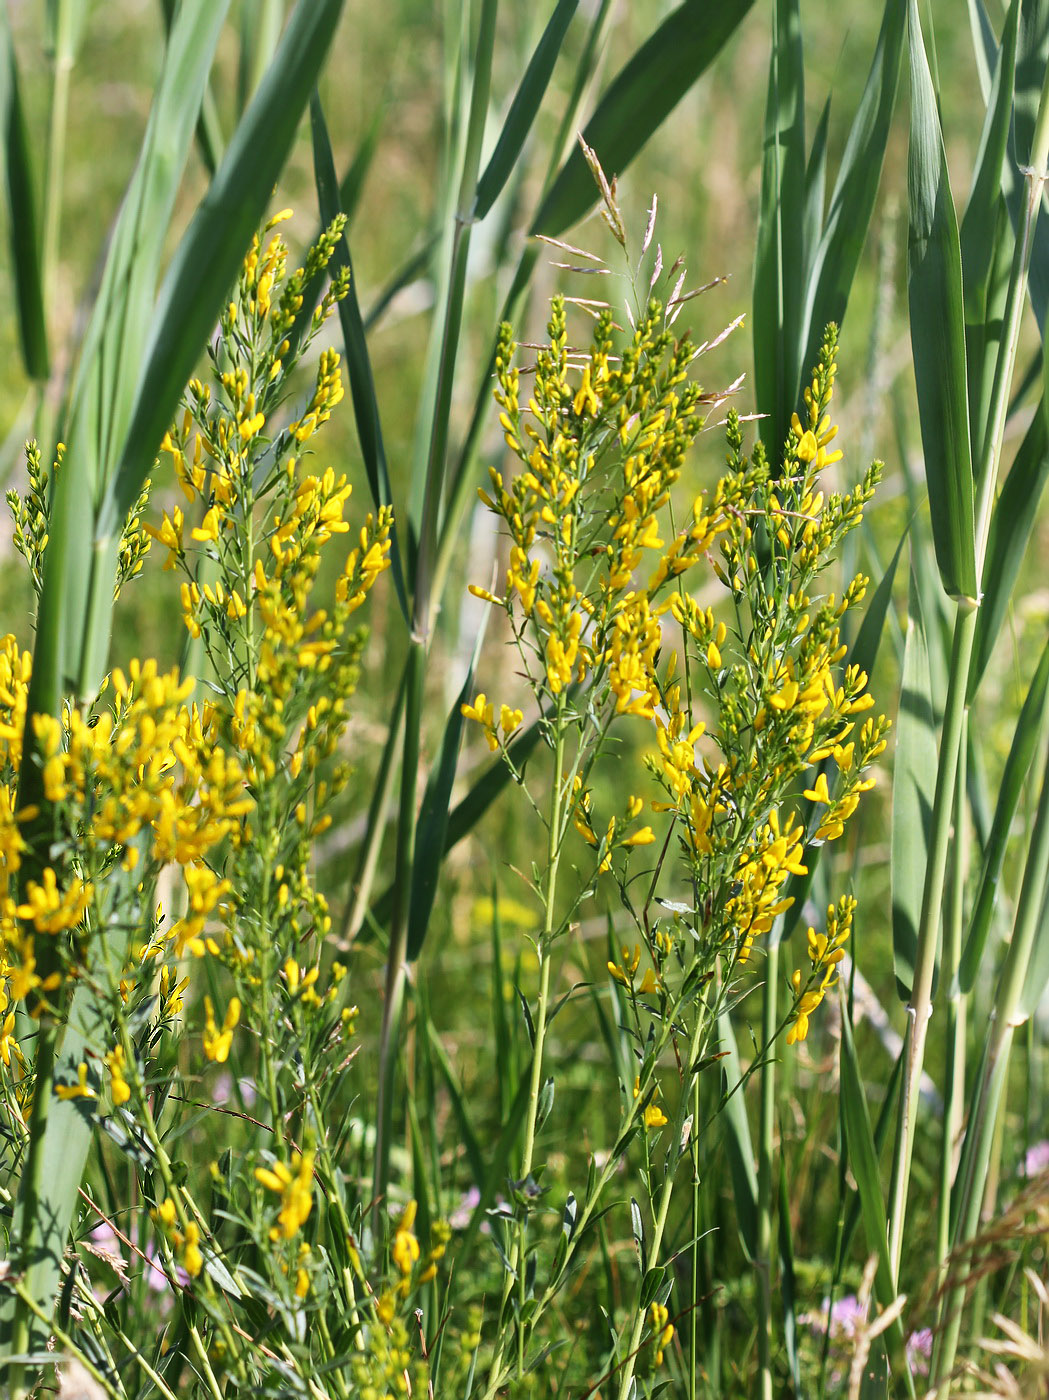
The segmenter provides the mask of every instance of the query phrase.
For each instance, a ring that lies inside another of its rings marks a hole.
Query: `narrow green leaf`
[[[909,526],[904,529],[892,558],[870,600],[849,655],[849,664],[856,666],[870,676],[873,671],[891,601],[896,572],[903,546],[908,536]]]
[[[284,20],[284,0],[254,0],[249,4],[242,5],[240,12],[240,45],[237,80],[238,111],[243,112],[272,60]]]
[[[911,83],[911,115],[908,174],[910,220],[909,241],[909,299],[912,348],[934,540],[943,589],[954,598],[977,598],[973,488],[965,356],[965,331],[959,235],[939,121],[936,95],[927,61],[916,0],[909,0],[909,44]]]
[[[809,276],[804,314],[799,329],[801,352],[798,362],[802,372],[817,361],[821,336],[827,323],[843,324],[852,285],[873,211],[896,101],[906,24],[906,0],[887,0],[879,35],[859,106],[851,126],[820,239]]]
[[[1014,86],[1019,9],[1019,0],[1013,0],[1008,14],[981,137],[974,178],[960,232],[965,311],[971,435],[975,443],[982,444],[999,343],[1014,241],[1001,188],[1002,166],[1006,156]]]
[[[476,668],[485,633],[488,614],[486,609],[476,639],[473,653],[466,677],[446,721],[439,757],[429,775],[416,827],[408,921],[407,958],[412,962],[419,956],[427,930],[445,852],[449,821],[449,809],[465,721],[461,708],[471,701]]]
[[[298,0],[272,62],[234,134],[216,176],[180,244],[161,288],[132,418],[106,504],[103,526],[123,519],[141,489],[141,483],[254,232],[260,222],[327,54],[344,0]]]
[[[1038,927],[1019,1004],[1019,1013],[1025,1020],[1035,1014],[1049,985],[1049,889],[1043,900]]]
[[[0,125],[3,131],[0,146],[7,203],[13,284],[22,356],[27,377],[45,381],[50,373],[42,278],[40,233],[37,218],[32,158],[21,95],[16,53],[11,35],[7,7],[0,15]]]
[[[877,1256],[878,1262],[874,1292],[882,1308],[887,1307],[896,1299],[889,1254],[885,1206],[872,1130],[867,1108],[866,1093],[848,1015],[843,1013],[840,1052],[841,1099],[849,1163],[857,1187],[868,1252]],[[901,1361],[904,1355],[904,1342],[901,1324],[898,1318],[887,1330],[894,1352]],[[909,1392],[913,1395],[913,1384],[904,1366]]]
[[[475,1183],[479,1185],[485,1178],[484,1159],[478,1135],[474,1129],[466,1099],[457,1074],[438,1033],[432,1022],[428,1021],[427,1026],[431,1054],[451,1099],[452,1109],[458,1124],[463,1149]]]
[[[752,5],[754,0],[724,0],[713,8],[703,0],[686,0],[666,18],[617,75],[601,99],[583,134],[609,176],[620,175],[724,46]],[[596,187],[583,155],[577,145],[565,163],[540,206],[530,231],[557,237],[584,216],[596,201]]]
[[[510,1110],[503,1121],[502,1130],[497,1140],[485,1173],[476,1183],[480,1189],[480,1198],[471,1216],[469,1224],[456,1250],[457,1257],[466,1260],[472,1259],[472,1249],[487,1209],[495,1199],[496,1192],[505,1184],[510,1155],[521,1130],[529,1100],[530,1074],[526,1072],[521,1078]]]
[[[778,1248],[780,1267],[780,1289],[784,1331],[784,1343],[795,1396],[801,1396],[803,1392],[797,1341],[796,1297],[793,1242],[791,1224],[791,1203],[788,1190],[784,1157],[781,1152],[779,1160],[778,1194],[779,1198],[778,1237]],[[781,1143],[785,1137],[781,1131]]]
[[[1049,436],[1044,397],[1017,451],[1011,468],[992,513],[982,580],[982,597],[967,690],[967,704],[973,702],[1003,627],[1014,587],[1029,544],[1040,501],[1049,476]]]
[[[753,1145],[746,1111],[745,1094],[737,1089],[743,1075],[730,1015],[723,1011],[718,1019],[720,1044],[725,1056],[721,1063],[726,1097],[722,1113],[724,1125],[724,1140],[732,1178],[737,1226],[742,1246],[749,1261],[754,1262],[758,1257],[758,1191]]]
[[[107,648],[118,532],[153,460],[163,429],[137,464],[136,483],[121,514],[100,531],[96,524],[104,495],[112,485],[111,467],[125,439],[152,318],[160,261],[211,61],[228,2],[183,4],[169,36],[165,59],[136,168],[130,180],[110,244],[99,292],[80,353],[66,433],[67,451],[63,471],[57,475],[34,662],[34,708],[55,713],[61,692],[91,694],[102,676]],[[203,332],[196,344],[198,354],[204,340]]]
[[[959,983],[963,993],[968,994],[975,984],[982,961],[998,891],[998,886],[1012,825],[1031,766],[1049,717],[1049,640],[1042,653],[1014,730],[1010,751],[1001,777],[993,821],[986,845],[980,883],[959,968]]]
[[[578,0],[559,0],[532,55],[516,92],[493,153],[477,184],[473,213],[475,219],[482,220],[491,208],[515,166],[542,102],[566,33],[578,7]]]
[[[891,850],[894,967],[899,994],[904,1001],[910,997],[916,959],[932,813],[931,806],[937,771],[937,748],[924,619],[916,580],[912,573],[896,738],[892,799]]]
[[[332,261],[334,269],[345,267],[350,273],[350,290],[338,307],[358,436],[372,498],[376,507],[392,506],[393,500],[379,410],[369,352],[362,322],[348,242],[344,233],[336,246]],[[315,89],[310,99],[310,110],[316,184],[322,224],[327,227],[340,211],[340,195],[327,128],[319,96]],[[410,617],[399,538],[395,522],[391,537],[391,565],[395,586],[404,617]]]
[[[491,957],[492,961],[490,989],[495,1055],[496,1078],[498,1086],[500,1115],[504,1114],[509,1106],[511,1089],[513,1080],[514,1048],[506,1006],[501,923],[498,904],[498,887],[493,879],[491,897],[492,903],[491,926]]]
[[[773,39],[767,89],[761,193],[752,299],[752,339],[754,348],[755,400],[766,414],[760,427],[767,451],[774,461],[784,441],[791,414],[796,410],[800,375],[797,334],[806,275],[805,218],[807,198],[804,123],[804,63],[799,0],[775,0],[773,7]]]
[[[1027,162],[1034,119],[1049,54],[1049,27],[1044,16],[1044,0],[1034,3],[1029,0],[1021,6],[1014,89],[1014,120],[1010,130],[1007,157],[1000,165],[1001,187],[1014,233],[1022,224],[1025,199],[1025,182],[1022,171]],[[1028,280],[1028,293],[1040,334],[1044,338],[1049,299],[1049,231],[1043,218],[1035,226]],[[986,100],[991,96],[991,78],[998,63],[999,45],[983,4],[978,0],[970,0],[970,23],[977,63]]]

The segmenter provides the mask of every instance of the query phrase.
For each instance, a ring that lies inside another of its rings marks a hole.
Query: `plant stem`
[[[57,1027],[52,1017],[40,1017],[36,1053],[32,1113],[29,1121],[30,1139],[22,1180],[24,1207],[23,1217],[28,1223],[27,1233],[21,1243],[21,1270],[28,1273],[43,1242],[40,1201],[44,1158],[44,1144],[53,1089]],[[29,1294],[22,1288],[17,1295],[11,1341],[11,1354],[22,1355],[30,1351],[31,1317],[35,1312]],[[11,1366],[10,1389],[12,1400],[20,1400],[26,1392],[23,1363],[16,1363]]]
[[[896,1283],[899,1274],[914,1137],[918,1087],[923,1066],[942,899],[969,668],[976,630],[977,607],[972,600],[958,600],[951,663],[933,811],[932,830],[918,937],[918,956],[909,1008],[910,1018],[905,1049],[906,1059],[889,1202],[890,1258]],[[980,454],[975,519],[976,575],[982,575],[1027,285],[1034,231],[1041,203],[1049,154],[1049,75],[1047,71],[1035,124],[1030,167],[1025,172],[1026,201],[1022,226],[1015,246],[985,438]]]
[[[967,847],[964,824],[966,777],[966,737],[963,733],[960,749],[955,798],[956,834],[952,855],[948,910],[945,926],[944,954],[942,976],[948,989],[946,1062],[944,1075],[945,1097],[941,1142],[940,1183],[937,1230],[937,1255],[943,1269],[949,1248],[950,1224],[950,1206],[955,1145],[962,1126],[965,1074],[966,1001],[957,982],[962,949],[965,881],[967,870]]]
[[[761,1067],[761,1099],[757,1173],[758,1185],[757,1220],[758,1348],[761,1400],[772,1400],[773,1388],[771,1361],[772,1330],[771,1289],[771,1233],[772,1163],[775,1122],[776,1061],[770,1054]],[[767,1047],[772,1044],[777,1031],[779,967],[779,940],[768,945],[764,988],[762,1040]]]
[[[691,1100],[691,1092],[695,1077],[695,1068],[708,1027],[702,1006],[696,1005],[696,1018],[684,1071],[686,1081],[683,1085],[677,1111],[671,1126],[672,1136],[664,1165],[664,1177],[649,1243],[649,1260],[654,1262],[659,1256],[672,1196],[676,1164],[680,1161],[685,1112]],[[633,1323],[619,1382],[619,1400],[631,1400],[635,1367],[646,1319],[644,1310],[639,1307]],[[698,1124],[693,1123],[692,1132],[698,1131]]]
[[[565,747],[565,698],[563,692],[558,695],[554,720],[554,765],[548,819],[547,864],[545,888],[543,929],[537,944],[540,972],[540,982],[534,1029],[534,1038],[520,1179],[524,1183],[532,1171],[548,1017],[551,962],[551,946],[555,924],[558,871],[566,814],[564,807],[565,786],[562,775]],[[505,1344],[506,1307],[516,1279],[524,1288],[527,1217],[515,1220],[517,1227],[510,1258],[511,1269],[506,1274],[500,1308],[501,1333],[490,1368],[485,1400],[490,1400],[500,1386]],[[524,1324],[519,1323],[517,1334],[518,1370],[523,1367]]]
[[[955,1253],[976,1235],[988,1172],[996,1123],[1007,1076],[1009,1056],[1016,1027],[1025,1021],[1029,1013],[1023,1005],[1024,986],[1039,925],[1049,870],[1049,759],[1047,763],[1013,929],[991,1012],[988,1042],[974,1096],[956,1190],[953,1245]],[[956,1261],[951,1270],[952,1286],[945,1291],[940,1314],[941,1337],[931,1377],[946,1387],[958,1346],[965,1277],[959,1278],[960,1266]]]

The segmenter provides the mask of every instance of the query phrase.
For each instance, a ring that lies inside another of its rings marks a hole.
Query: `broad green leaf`
[[[364,465],[374,504],[379,507],[393,504],[380,415],[370,357],[361,317],[348,243],[345,234],[338,240],[332,261],[333,270],[344,266],[350,273],[350,289],[338,306],[355,417]],[[326,228],[341,210],[340,197],[327,128],[319,95],[315,90],[310,99],[311,128],[313,141],[315,179],[322,222]],[[409,610],[400,545],[395,523],[391,535],[391,564],[395,586],[404,617],[408,618]]]
[[[718,1019],[720,1047],[725,1056],[721,1062],[726,1097],[722,1111],[724,1140],[732,1178],[737,1226],[741,1243],[749,1261],[754,1262],[758,1257],[758,1191],[754,1152],[746,1108],[745,1094],[739,1089],[742,1073],[736,1040],[728,1012],[722,1012]]]
[[[798,331],[801,352],[798,362],[802,373],[817,360],[824,327],[830,322],[843,323],[852,285],[872,215],[896,101],[906,25],[906,0],[886,0],[881,28],[859,106],[851,126],[823,228],[809,274],[804,313]]]
[[[917,951],[937,767],[936,727],[934,722],[924,619],[917,584],[912,573],[899,706],[896,728],[896,748],[893,777],[891,833],[892,913],[895,976],[901,1000],[910,998]]]
[[[969,430],[965,351],[965,332],[959,235],[940,128],[936,96],[928,66],[916,0],[909,0],[909,44],[911,83],[911,116],[908,167],[909,212],[909,298],[911,339],[936,556],[944,589],[952,597],[976,600],[977,592],[972,464]]]
[[[480,220],[488,213],[517,162],[545,94],[567,30],[578,7],[578,0],[559,0],[529,62],[513,100],[495,148],[477,184],[473,213],[474,218]]]
[[[49,377],[49,363],[42,277],[41,245],[34,191],[34,174],[24,111],[21,98],[17,59],[10,30],[7,6],[0,14],[0,115],[3,169],[7,208],[12,277],[23,363],[28,378],[44,381]]]
[[[982,579],[983,592],[968,683],[967,700],[972,704],[999,638],[1019,571],[1029,544],[1039,505],[1049,474],[1049,437],[1044,398],[1026,432],[992,513]]]
[[[1003,863],[1014,819],[1030,768],[1049,719],[1049,642],[1046,642],[1014,730],[1009,754],[1001,778],[993,821],[986,845],[980,883],[959,968],[959,982],[963,993],[971,992],[979,973],[996,900]]]
[[[670,14],[614,78],[584,129],[583,138],[595,151],[609,177],[620,175],[723,47],[753,4],[753,0],[725,0],[713,7],[701,0],[686,0]],[[529,231],[558,237],[584,216],[597,198],[594,181],[581,150],[575,146],[544,199]]]
[[[767,415],[760,428],[770,458],[775,461],[785,439],[790,417],[796,408],[800,375],[797,335],[807,268],[805,240],[807,191],[804,122],[804,60],[798,0],[775,0],[773,7],[773,39],[767,90],[761,193],[753,287],[752,314],[756,401]]]

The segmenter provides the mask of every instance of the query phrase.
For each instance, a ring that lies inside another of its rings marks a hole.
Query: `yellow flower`
[[[125,1077],[125,1071],[126,1065],[123,1047],[118,1045],[103,1058],[110,1072],[111,1093],[114,1105],[119,1106],[127,1102],[131,1095],[130,1087]]]
[[[271,1230],[271,1239],[291,1239],[304,1224],[312,1208],[314,1151],[293,1154],[291,1166],[277,1160],[272,1169],[256,1167],[255,1178],[267,1189],[281,1196],[282,1205],[278,1217],[279,1227]]]
[[[55,1085],[55,1093],[58,1098],[64,1100],[69,1100],[77,1098],[97,1098],[95,1091],[87,1082],[88,1070],[85,1062],[81,1062],[77,1069],[78,1079],[77,1084],[69,1085]]]
[[[653,1129],[659,1129],[668,1122],[668,1118],[656,1104],[652,1103],[644,1110],[644,1123],[646,1130]]]
[[[216,1025],[213,1006],[210,997],[204,996],[206,1021],[203,1037],[203,1049],[208,1060],[217,1063],[226,1063],[232,1043],[233,1032],[239,1022],[242,1005],[237,997],[231,999],[224,1018],[221,1032]]]

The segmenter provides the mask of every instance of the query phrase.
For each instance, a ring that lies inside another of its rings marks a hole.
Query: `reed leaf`
[[[896,981],[901,1000],[910,998],[914,978],[932,814],[930,798],[935,786],[937,767],[936,725],[934,720],[924,617],[917,583],[912,573],[896,735],[892,802],[891,843],[893,950]]]
[[[722,1062],[724,1102],[723,1113],[723,1135],[732,1179],[737,1227],[741,1243],[748,1260],[752,1262],[758,1258],[758,1188],[754,1151],[747,1114],[745,1096],[741,1088],[742,1070],[736,1041],[729,1013],[723,1012],[718,1019],[718,1030],[722,1051],[725,1057]]]
[[[480,220],[488,213],[517,163],[545,94],[566,33],[578,7],[578,0],[559,0],[528,63],[512,102],[493,152],[477,184],[473,214],[474,218]]]
[[[972,458],[969,431],[960,241],[941,132],[935,91],[929,69],[916,1],[909,0],[909,49],[911,80],[911,113],[908,178],[910,220],[909,241],[909,294],[911,338],[934,541],[943,588],[951,597],[976,599],[977,590]]]
[[[1044,398],[1036,410],[992,512],[982,578],[982,597],[968,681],[967,702],[973,702],[1002,630],[1015,584],[1029,544],[1039,505],[1049,474],[1049,437]]]
[[[985,851],[979,887],[959,968],[959,982],[963,992],[970,993],[978,976],[997,898],[1000,876],[1013,823],[1032,763],[1049,720],[1049,641],[1044,648],[1015,727],[1008,757],[1001,777],[994,816]]]
[[[0,148],[8,214],[11,269],[21,351],[26,374],[31,379],[45,381],[49,374],[48,338],[46,325],[40,236],[34,187],[35,178],[20,87],[17,57],[12,38],[6,6],[0,16]]]
[[[906,0],[886,0],[880,31],[859,106],[852,123],[809,276],[804,312],[799,329],[801,371],[816,362],[824,329],[829,321],[841,326],[874,207],[895,106],[906,28]]]
[[[357,431],[366,475],[375,507],[393,506],[393,495],[389,475],[380,415],[370,357],[360,311],[348,242],[344,232],[333,252],[332,270],[344,267],[350,272],[350,289],[338,307]],[[310,112],[315,178],[322,224],[328,227],[339,212],[345,212],[337,180],[327,127],[319,94],[315,90],[310,99]],[[398,599],[405,619],[409,618],[409,604],[396,520],[391,531],[391,566]]]
[[[767,415],[762,422],[762,435],[772,460],[785,440],[791,413],[795,410],[801,371],[798,356],[800,351],[794,331],[800,322],[801,302],[807,278],[806,211],[808,200],[804,124],[804,61],[800,11],[797,0],[776,0],[773,7],[773,36],[766,105],[761,195],[753,285],[752,318],[756,401]]]
[[[726,0],[712,9],[704,0],[686,0],[665,19],[612,81],[585,127],[583,136],[609,174],[621,174],[724,46],[753,4],[753,0]],[[594,204],[598,193],[581,149],[576,146],[549,189],[529,231],[558,237],[583,217]]]

